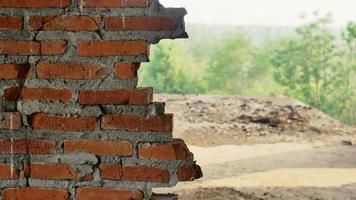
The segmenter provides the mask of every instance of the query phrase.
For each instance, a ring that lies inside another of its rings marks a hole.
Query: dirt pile
[[[175,136],[184,138],[190,145],[205,146],[212,146],[230,144],[249,144],[268,143],[289,142],[323,144],[339,144],[349,142],[355,143],[356,128],[344,125],[333,118],[317,110],[298,101],[293,100],[286,97],[251,97],[229,96],[187,95],[168,95],[163,94],[155,96],[157,101],[167,101],[167,112],[175,113]]]

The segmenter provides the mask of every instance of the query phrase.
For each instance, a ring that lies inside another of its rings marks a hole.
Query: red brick
[[[65,153],[85,152],[92,153],[98,155],[120,156],[131,156],[133,152],[133,147],[131,143],[126,141],[122,141],[114,140],[109,141],[87,140],[81,140],[77,141],[65,141],[64,144],[64,149]]]
[[[17,170],[10,164],[0,164],[0,180],[15,180],[19,178],[19,174]]]
[[[121,79],[132,79],[137,78],[137,72],[140,66],[140,63],[116,63],[115,66],[115,77]]]
[[[104,115],[101,120],[101,128],[104,129],[123,129],[131,131],[141,131],[164,132],[172,132],[173,128],[173,115],[169,114],[165,115],[157,116],[149,116],[127,115]]]
[[[39,54],[46,55],[55,55],[62,54],[66,51],[67,47],[67,45],[66,41],[59,40],[37,41],[14,40],[13,40],[0,40],[0,54],[7,55],[41,55]]]
[[[84,181],[92,181],[93,179],[93,174],[89,174],[85,175],[82,179]]]
[[[49,154],[53,152],[55,147],[55,143],[53,141],[47,140],[41,140],[29,139],[31,140],[27,140],[27,146],[28,144],[27,150],[29,154]]]
[[[121,165],[113,164],[102,164],[100,167],[100,174],[102,179],[113,180],[120,180],[122,179],[123,171],[123,167]]]
[[[0,79],[24,79],[31,78],[31,71],[30,73],[31,65],[29,64],[0,64]]]
[[[96,127],[96,118],[94,117],[78,117],[76,116],[70,117],[58,115],[51,115],[42,113],[38,113],[34,115],[33,114],[32,119],[31,126],[35,129],[49,130],[56,131],[75,131],[90,132],[95,131]]]
[[[144,198],[142,192],[134,189],[124,189],[112,188],[92,187],[81,187],[83,188],[78,188],[76,191],[76,200],[141,200]]]
[[[14,188],[4,189],[3,192],[3,200],[69,200],[70,195],[68,191],[67,190],[59,189],[51,189],[41,188],[28,187],[24,188]]]
[[[44,55],[58,55],[63,54],[66,52],[67,48],[67,42],[62,40],[43,40],[45,41],[41,41],[41,54]]]
[[[73,166],[65,164],[31,164],[31,168],[30,177],[36,179],[45,179],[64,180],[78,180],[78,175],[76,170]]]
[[[40,46],[39,42],[35,41],[14,40],[0,40],[0,55],[39,55],[40,53]]]
[[[4,98],[8,101],[14,101],[18,99],[20,97],[24,100],[46,100],[50,101],[59,100],[63,102],[68,102],[70,101],[72,97],[72,93],[70,90],[66,89],[45,88],[32,88],[22,87],[24,88],[16,87],[12,87],[4,90]]]
[[[110,17],[106,17],[104,20],[105,26],[105,30],[110,31],[173,31],[176,29],[176,25],[172,18],[165,16],[128,16],[124,17],[120,16],[112,16]]]
[[[15,154],[19,153],[28,154],[26,153],[33,154],[48,154],[53,152],[54,148],[54,142],[47,140],[26,139],[12,139],[14,140],[8,139],[3,139],[1,140],[0,141],[0,155],[1,153],[10,154]]]
[[[79,1],[80,6],[85,7],[92,8],[103,7],[107,8],[130,7],[147,7],[148,5],[148,0],[124,0],[126,1],[118,0],[83,0]]]
[[[0,115],[0,129],[18,130],[21,129],[22,123],[22,118],[20,113],[16,112],[1,112]]]
[[[54,31],[94,31],[99,29],[101,22],[101,17],[99,16],[89,16],[83,15],[85,16],[77,15],[64,15],[60,16],[32,16],[30,19],[29,23],[31,27],[33,30]]]
[[[129,89],[107,90],[81,90],[79,96],[79,103],[85,105],[106,104],[123,105],[121,104],[143,105],[147,105],[151,103],[152,103],[153,97],[153,89],[151,88],[142,88],[140,89]]]
[[[27,150],[28,144],[26,139],[12,139],[14,140],[8,139],[0,139],[0,154],[14,154],[21,153],[25,153],[29,152]]]
[[[120,40],[116,41],[80,41],[79,44],[78,51],[78,55],[83,56],[129,56],[144,55],[148,55],[149,50],[149,46],[147,42],[142,40],[137,40],[133,41],[129,40]]]
[[[6,29],[20,30],[22,29],[23,21],[23,17],[17,16],[0,16],[0,30],[8,30]]]
[[[158,160],[193,160],[193,156],[191,152],[190,152],[185,144],[182,140],[175,139],[172,143],[168,144],[158,144],[149,146],[145,146],[139,147],[138,152],[139,159],[140,158]]]
[[[94,80],[103,78],[107,76],[107,69],[103,66],[99,64],[83,63],[54,63],[52,64],[44,62],[42,62],[37,65],[37,72],[38,78],[43,79],[61,79],[84,80]]]
[[[121,165],[109,164],[105,164],[100,166],[100,171],[102,179],[113,180],[135,181],[150,182],[168,183],[170,179],[170,174],[168,170],[163,170],[165,169],[147,167],[139,166],[128,166],[122,167]]]
[[[202,172],[200,166],[199,166],[194,163],[191,167],[183,167],[179,168],[178,173],[178,180],[183,182],[186,181],[193,181],[202,177]]]
[[[43,24],[47,23],[52,20],[53,20],[58,16],[54,15],[42,16],[37,15],[35,16],[31,16],[29,19],[29,26],[34,30],[38,30],[42,28]]]
[[[134,166],[126,166],[128,167],[123,167],[123,173],[122,180],[129,181],[134,181],[153,182],[164,183],[168,183],[170,179],[170,174],[168,170],[157,168],[144,167]]]
[[[65,8],[69,6],[70,4],[70,0],[1,0],[0,3],[0,7],[17,8]]]

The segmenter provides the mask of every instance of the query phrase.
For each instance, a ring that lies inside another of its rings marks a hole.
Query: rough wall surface
[[[148,61],[150,44],[156,43],[161,39],[183,38],[187,36],[184,30],[185,9],[170,9],[162,7],[157,0],[0,0],[0,89],[1,101],[0,124],[0,200],[116,200],[151,199],[153,187],[172,187],[180,181],[191,181],[201,176],[200,168],[195,164],[193,156],[183,141],[172,137],[173,123],[173,114],[165,114],[164,103],[152,102],[153,88],[137,88],[137,72],[141,62]]]

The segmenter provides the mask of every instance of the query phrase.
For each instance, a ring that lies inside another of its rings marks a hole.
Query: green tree
[[[188,56],[176,42],[172,41],[163,41],[158,45],[154,47],[153,52],[151,56],[151,62],[142,66],[140,72],[142,73],[139,85],[150,86],[154,86],[155,92],[164,93],[200,93],[204,92],[204,87],[199,78],[192,73],[194,66],[192,59]]]
[[[343,66],[345,66],[345,73],[349,73],[349,79],[347,79],[347,83],[350,87],[346,88],[346,90],[341,90],[341,97],[348,99],[342,103],[344,104],[339,105],[340,108],[338,109],[339,113],[337,113],[342,120],[350,124],[356,124],[356,22],[350,22],[347,26],[345,31],[343,34],[343,38],[345,42],[346,47],[343,53],[344,56],[343,61]],[[340,97],[335,97],[338,98]]]
[[[275,81],[273,77],[274,69],[272,62],[273,53],[280,45],[284,40],[282,39],[267,41],[263,44],[261,46],[255,47],[252,53],[251,64],[248,69],[246,73],[247,81],[247,85],[242,91],[242,95],[268,95],[283,94],[285,89],[285,88]]]
[[[351,79],[352,69],[345,62],[345,52],[343,48],[339,43],[332,33],[327,27],[331,22],[330,16],[319,17],[314,21],[297,29],[297,38],[292,39],[280,47],[276,52],[272,60],[275,67],[275,76],[276,81],[285,86],[291,91],[294,96],[301,100],[326,112],[335,116],[340,116],[346,109],[352,95]]]
[[[219,45],[216,49],[211,57],[207,70],[207,74],[206,79],[209,90],[214,92],[233,93],[239,93],[246,85],[247,78],[246,80],[247,71],[250,65],[251,65],[252,51],[253,50],[251,40],[246,34],[236,32],[229,35],[221,41]]]

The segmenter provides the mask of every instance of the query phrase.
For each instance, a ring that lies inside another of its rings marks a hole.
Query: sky
[[[186,19],[187,23],[212,24],[247,25],[285,26],[297,26],[302,23],[300,16],[307,13],[310,18],[313,12],[318,11],[322,14],[332,12],[334,20],[333,26],[338,27],[344,26],[350,21],[356,21],[356,0],[159,0],[165,7],[185,7],[188,12]]]

